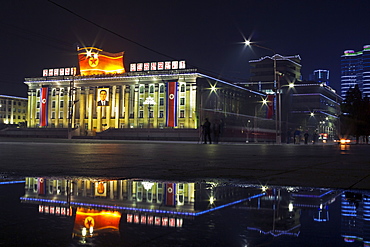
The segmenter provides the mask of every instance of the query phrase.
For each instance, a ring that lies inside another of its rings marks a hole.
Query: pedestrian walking
[[[207,137],[209,141],[209,144],[213,143],[211,141],[211,124],[208,120],[208,117],[207,119],[206,117],[205,122],[203,125],[204,142],[204,144],[207,144]]]
[[[304,135],[304,138],[305,144],[308,144],[308,139],[309,135],[307,131],[306,131]]]
[[[316,130],[313,134],[312,139],[313,144],[315,144],[317,139],[317,135],[318,136],[316,132]]]

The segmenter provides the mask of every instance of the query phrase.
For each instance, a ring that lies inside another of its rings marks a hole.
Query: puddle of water
[[[208,181],[188,182],[184,181],[116,180],[93,178],[71,178],[45,177],[39,178],[27,177],[20,180],[4,181],[0,184],[2,233],[0,237],[0,245],[9,246],[186,246],[345,246],[370,246],[370,191],[347,191],[322,188],[274,187],[218,181]]]

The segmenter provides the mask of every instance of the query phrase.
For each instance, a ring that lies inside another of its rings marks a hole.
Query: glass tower
[[[358,85],[360,89],[364,96],[370,96],[370,45],[365,45],[362,51],[355,52],[354,50],[348,50],[344,51],[344,53],[341,57],[341,96],[345,97],[348,90],[356,85]]]

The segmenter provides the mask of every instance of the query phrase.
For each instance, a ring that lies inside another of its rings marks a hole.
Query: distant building
[[[0,125],[16,125],[23,124],[25,125],[27,117],[27,103],[28,99],[26,98],[17,97],[4,95],[0,95]]]
[[[341,96],[345,97],[348,90],[356,85],[358,85],[363,95],[369,97],[370,95],[370,45],[365,45],[362,51],[355,52],[354,50],[348,50],[344,51],[344,53],[341,57]]]
[[[287,85],[290,83],[301,80],[301,59],[299,55],[291,56],[283,56],[276,53],[273,57],[266,56],[261,58],[257,60],[253,60],[249,61],[251,68],[250,72],[251,76],[249,80],[250,82],[249,88],[267,93],[272,93],[276,85],[274,85],[274,62],[276,62],[276,70],[277,72],[276,83],[279,79],[281,86]]]
[[[283,109],[287,114],[289,122],[287,126],[287,131],[298,129],[304,132],[308,132],[311,140],[315,132],[322,140],[332,140],[339,131],[339,127],[340,103],[342,102],[342,98],[331,87],[327,86],[323,83],[318,83],[310,81],[305,81],[294,84],[294,87],[288,87],[283,93]]]
[[[275,55],[276,61],[276,69],[279,75],[276,80],[280,80],[281,90],[281,102],[280,106],[281,112],[281,140],[289,142],[292,141],[293,133],[296,129],[302,132],[309,132],[311,140],[314,133],[325,135],[328,140],[333,139],[338,131],[338,118],[340,114],[340,105],[342,98],[329,86],[325,82],[309,81],[301,81],[301,71],[300,56],[287,56]],[[273,109],[273,119],[278,119],[276,115],[279,111],[279,107],[275,96],[274,73],[274,57],[264,57],[257,60],[249,61],[252,67],[250,72],[252,75],[248,82],[238,84],[251,89],[264,92],[272,98],[274,104]],[[327,78],[323,70],[317,71],[317,76],[321,78]]]
[[[323,83],[328,86],[330,85],[329,80],[329,70],[317,69],[318,70],[314,70],[313,74],[310,75],[310,80],[313,81],[321,83]]]

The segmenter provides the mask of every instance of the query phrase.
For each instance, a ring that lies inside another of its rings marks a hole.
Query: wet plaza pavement
[[[204,145],[195,143],[75,140],[29,139],[0,139],[0,173],[2,177],[0,185],[2,234],[0,238],[0,245],[9,246],[254,246],[368,246],[370,242],[370,224],[370,191],[368,150],[370,145],[262,145],[235,143]],[[22,238],[17,237],[22,231]]]
[[[194,143],[168,142],[151,142],[117,141],[30,139],[0,139],[0,171],[13,173],[20,175],[48,176],[52,174],[60,176],[84,176],[122,178],[126,178],[195,179],[211,178],[226,179],[238,179],[245,182],[275,185],[309,186],[335,188],[358,189],[370,189],[370,160],[369,155],[370,145],[273,145],[236,144],[208,145]]]

